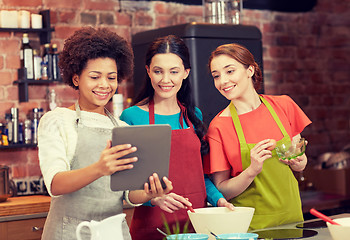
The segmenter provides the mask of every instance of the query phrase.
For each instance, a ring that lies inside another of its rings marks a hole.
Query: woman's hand
[[[149,177],[149,182],[151,183],[145,183],[144,185],[144,189],[142,190],[134,190],[129,192],[129,199],[131,203],[137,204],[144,203],[158,197],[163,197],[173,189],[172,182],[165,177],[163,177],[163,180],[166,186],[165,190],[163,188],[160,180],[157,174],[155,172],[153,175]]]
[[[113,174],[115,172],[133,168],[132,162],[133,163],[137,161],[137,157],[119,159],[127,155],[136,151],[136,147],[133,147],[129,144],[118,145],[111,147],[111,140],[109,140],[106,147],[101,153],[99,161],[96,163],[96,167],[101,176],[105,176]]]
[[[217,206],[220,207],[226,207],[231,210],[233,211],[234,209],[234,205],[226,200],[225,198],[220,198],[217,203]]]
[[[182,209],[187,209],[188,206],[192,206],[191,202],[188,201],[188,199],[174,193],[171,193],[164,195],[161,197],[157,197],[152,199],[151,202],[152,205],[158,206],[163,210],[167,212],[172,213],[175,211]]]
[[[256,144],[251,150],[250,153],[251,159],[251,163],[249,167],[246,169],[249,169],[249,173],[253,176],[255,176],[259,174],[262,170],[264,161],[272,157],[272,151],[266,149],[274,144],[269,140],[271,139],[265,139]]]
[[[302,171],[306,167],[307,159],[306,155],[304,153],[303,155],[289,160],[287,159],[279,159],[279,160],[287,165],[288,165],[293,169],[291,170],[298,171]]]
[[[173,188],[172,183],[168,178],[164,176],[163,179],[164,182],[167,188],[163,189],[161,182],[158,176],[158,174],[154,173],[149,178],[150,185],[149,183],[145,183],[144,186],[144,190],[146,195],[151,199],[151,198],[160,197],[170,192]]]
[[[129,144],[119,145],[111,147],[111,141],[109,140],[105,149],[101,152],[100,159],[96,162],[86,167],[78,169],[62,172],[57,173],[54,177],[51,184],[51,191],[53,195],[60,195],[70,193],[78,190],[84,187],[99,178],[103,176],[110,175],[115,172],[133,168],[132,163],[137,161],[137,158],[131,158],[119,159],[126,155],[136,151],[136,147],[133,147]]]
[[[305,153],[304,154],[295,158],[289,160],[287,159],[278,159],[282,162],[285,163],[285,164],[290,166],[292,170],[297,171],[303,171],[305,168],[307,164],[307,157]],[[292,138],[292,141],[295,142],[299,142],[300,137],[301,138],[300,134],[298,134]],[[308,141],[305,141],[306,146],[308,143]]]

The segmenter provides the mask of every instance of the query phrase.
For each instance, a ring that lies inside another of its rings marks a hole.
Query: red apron
[[[173,192],[184,197],[189,198],[194,208],[206,207],[206,195],[202,162],[200,151],[201,144],[195,132],[192,124],[188,119],[185,108],[179,103],[181,110],[180,122],[182,129],[172,130],[171,143],[171,148],[169,168],[169,178],[172,182],[173,186]],[[162,210],[157,206],[153,207],[145,206],[141,206],[135,208],[131,224],[130,231],[133,240],[153,240],[162,239],[164,236],[159,233],[155,228],[159,228],[165,232],[163,220],[164,215],[172,231],[174,225],[178,222],[180,225],[180,232],[183,232],[183,228],[186,222],[189,221],[189,231],[193,232],[193,228],[188,217],[187,210],[179,210],[171,214]],[[154,111],[154,103],[150,100],[149,107],[149,120],[150,124],[155,124]],[[190,127],[186,129],[183,129],[183,118]]]

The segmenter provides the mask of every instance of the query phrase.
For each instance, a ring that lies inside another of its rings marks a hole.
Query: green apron
[[[255,207],[255,212],[249,229],[252,230],[276,226],[289,223],[303,221],[303,217],[299,192],[298,182],[289,166],[280,162],[275,150],[272,150],[272,157],[264,161],[263,169],[254,179],[250,186],[242,193],[229,201],[236,206]],[[242,164],[243,171],[251,164],[250,151],[256,144],[247,144],[235,107],[232,102],[229,107],[240,144]],[[286,143],[291,142],[291,139],[271,105],[260,95],[261,101],[267,108],[273,117],[284,137],[277,142],[277,146]]]

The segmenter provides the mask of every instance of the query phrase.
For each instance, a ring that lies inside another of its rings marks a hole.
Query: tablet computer
[[[134,167],[130,169],[116,172],[111,175],[111,191],[135,190],[144,189],[144,183],[149,182],[148,179],[153,173],[157,173],[164,188],[165,184],[162,179],[164,176],[168,177],[169,171],[169,165],[171,141],[171,127],[167,124],[158,124],[156,125],[145,125],[123,126],[113,128],[112,133],[112,146],[123,144],[130,144],[137,147],[137,151],[127,155],[123,158],[127,158],[137,156],[139,161],[133,163]]]

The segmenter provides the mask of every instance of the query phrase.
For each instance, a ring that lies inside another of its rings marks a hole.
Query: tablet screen
[[[111,191],[135,190],[144,189],[144,183],[148,182],[148,178],[154,173],[157,173],[160,179],[161,179],[165,176],[168,177],[169,171],[170,148],[171,144],[171,127],[167,124],[159,124],[155,125],[139,125],[115,127],[112,132],[112,146],[123,144],[130,144],[137,147],[137,151],[124,157],[127,158],[137,156],[138,158],[137,162],[133,163],[134,167],[131,169],[117,172],[111,175]],[[165,183],[161,180],[163,187],[165,187]]]

